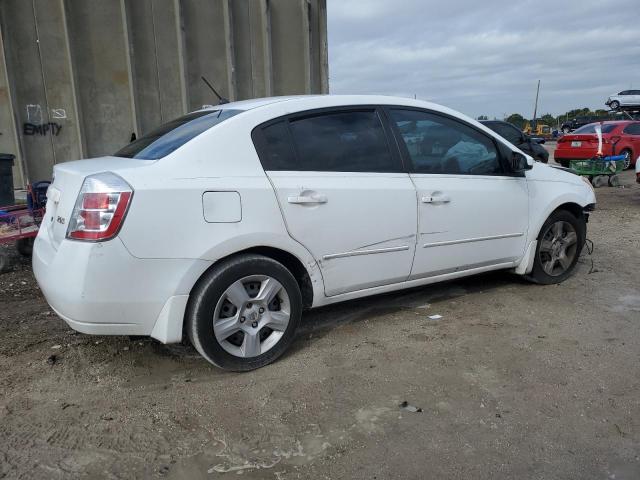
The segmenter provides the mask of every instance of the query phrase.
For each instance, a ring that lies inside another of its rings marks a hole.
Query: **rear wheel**
[[[234,257],[223,262],[205,275],[194,290],[186,317],[188,337],[201,355],[211,363],[221,368],[236,371],[247,371],[264,366],[274,361],[286,350],[293,340],[301,317],[302,303],[300,288],[291,272],[280,263],[267,257],[251,254]]]
[[[565,210],[557,210],[546,220],[539,235],[534,262],[533,269],[528,278],[536,283],[545,284],[551,284],[560,283],[570,276],[574,269],[585,241],[586,231],[586,225],[584,219],[578,219],[571,213]]]
[[[0,251],[0,274],[5,273],[10,271],[12,266],[11,261],[9,256]]]

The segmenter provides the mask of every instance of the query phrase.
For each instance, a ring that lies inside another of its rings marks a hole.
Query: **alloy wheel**
[[[578,237],[575,228],[568,222],[560,220],[549,226],[542,236],[539,252],[540,260],[542,266],[545,273],[552,277],[556,277],[561,275],[568,271],[572,266],[578,250]]]
[[[283,285],[272,277],[264,275],[255,275],[242,278],[229,286],[222,295],[217,303],[213,317],[213,328],[216,339],[222,348],[233,356],[244,358],[255,357],[265,353],[275,346],[283,336],[289,324],[291,309],[290,299]]]

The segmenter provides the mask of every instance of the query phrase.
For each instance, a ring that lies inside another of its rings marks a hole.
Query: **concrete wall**
[[[112,153],[129,141],[133,132],[138,136],[175,117],[206,104],[216,104],[217,100],[201,79],[204,74],[220,93],[231,100],[274,95],[328,92],[326,21],[326,0],[0,0],[0,152],[13,153],[18,159],[14,173],[16,185],[48,178],[55,163]]]

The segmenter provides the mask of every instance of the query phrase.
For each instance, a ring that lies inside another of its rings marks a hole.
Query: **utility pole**
[[[535,132],[536,126],[536,122],[537,110],[539,94],[540,86],[540,80],[539,80],[537,85],[537,89],[535,103],[533,117],[531,124],[531,129],[533,135]]]

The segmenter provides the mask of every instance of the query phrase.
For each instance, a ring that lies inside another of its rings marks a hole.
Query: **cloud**
[[[328,0],[328,9],[330,89],[332,93],[378,93],[422,98],[446,105],[473,116],[484,115],[500,117],[515,111],[531,117],[537,80],[541,80],[539,112],[556,114],[580,107],[603,108],[608,95],[630,87],[640,88],[640,6],[636,0],[621,0],[617,2],[543,1],[395,0]]]

